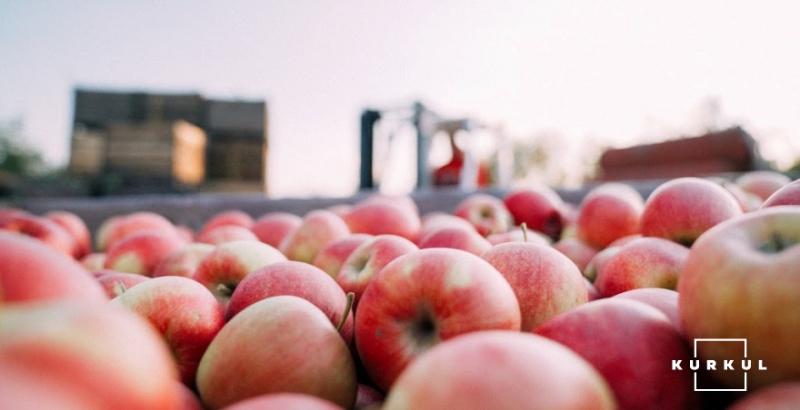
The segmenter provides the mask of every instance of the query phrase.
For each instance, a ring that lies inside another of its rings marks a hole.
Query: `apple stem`
[[[528,242],[528,239],[527,226],[525,222],[523,222],[520,227],[523,235],[523,240],[524,242]]]
[[[121,295],[127,291],[127,287],[125,285],[122,281],[116,281],[113,288],[114,292],[116,296],[120,296]]]
[[[344,311],[340,321],[336,327],[336,331],[341,331],[349,316],[353,305],[355,296],[353,292],[348,292],[346,295],[346,303]]]

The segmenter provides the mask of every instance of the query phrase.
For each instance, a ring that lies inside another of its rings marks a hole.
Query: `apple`
[[[10,303],[62,299],[104,303],[107,299],[101,287],[81,265],[69,256],[38,241],[22,235],[0,231],[0,306],[6,306]]]
[[[478,233],[484,236],[505,232],[509,230],[513,223],[511,215],[501,200],[493,196],[484,194],[473,194],[460,202],[455,208],[454,215],[464,219],[474,226]]]
[[[549,238],[539,232],[519,229],[513,229],[507,232],[489,235],[486,239],[493,245],[510,242],[524,242],[533,243],[545,246],[550,246],[551,242]]]
[[[745,191],[753,194],[764,200],[768,199],[771,195],[782,187],[790,183],[791,179],[780,173],[772,171],[752,171],[742,175],[735,181],[737,185]]]
[[[621,246],[633,240],[642,237],[638,234],[630,235],[616,240],[600,251],[595,254],[583,270],[583,274],[589,281],[594,282],[598,273],[611,258],[614,255],[621,249]]]
[[[78,302],[50,302],[46,303],[9,305],[0,310],[0,375],[0,409],[177,409],[181,399],[176,387],[177,375],[168,350],[151,326],[134,314],[112,306],[87,304]]]
[[[684,341],[679,333],[663,313],[653,307],[640,302],[618,298],[595,301],[582,305],[553,318],[536,329],[536,333],[563,344],[592,364],[610,385],[620,409],[682,409],[694,407],[698,401],[693,388],[692,373],[687,371],[673,371],[670,366],[673,360],[680,360],[688,364],[689,353]]]
[[[253,226],[254,222],[253,218],[248,214],[239,210],[228,210],[216,214],[213,216],[205,223],[200,232],[201,236],[204,233],[223,226],[236,226],[249,229]]]
[[[748,371],[748,382],[751,387],[761,387],[769,384],[800,378],[800,351],[795,344],[800,337],[798,322],[800,313],[800,206],[780,206],[750,213],[740,218],[731,220],[711,229],[698,239],[690,251],[678,285],[681,322],[687,338],[746,338],[748,342],[747,358],[764,361],[769,371]],[[711,360],[741,359],[741,347],[733,343],[700,343],[699,356]],[[742,373],[737,371],[714,372],[725,385],[741,387]]]
[[[308,264],[292,261],[274,263],[254,271],[245,277],[236,288],[231,297],[226,312],[226,319],[230,319],[252,304],[272,296],[289,295],[300,297],[310,302],[322,311],[335,327],[342,323],[340,331],[345,341],[351,342],[353,334],[353,318],[348,310],[346,319],[344,315],[348,305],[348,298],[345,293],[330,276],[320,269]]]
[[[337,276],[341,267],[353,251],[359,246],[373,237],[366,234],[352,234],[348,236],[330,243],[321,250],[314,259],[313,265],[321,269],[334,279]]]
[[[564,215],[565,206],[556,192],[545,186],[540,186],[533,189],[528,188],[515,190],[509,193],[504,199],[506,207],[512,215],[516,225],[526,224],[528,228],[544,233],[553,240],[557,240],[561,236],[561,232],[565,224]]]
[[[316,210],[308,213],[299,227],[287,235],[281,243],[279,249],[288,259],[308,263],[312,263],[314,259],[321,250],[330,243],[348,236],[350,232],[347,225],[340,217],[330,211]]]
[[[205,410],[198,396],[184,384],[176,381],[174,385],[177,390],[181,398],[181,402],[179,406],[175,410]]]
[[[584,281],[587,291],[587,293],[588,301],[592,301],[600,299],[602,297],[599,292],[593,284],[593,283],[584,277]]]
[[[202,243],[189,243],[171,253],[162,260],[155,269],[152,275],[153,277],[170,276],[175,276],[192,277],[201,261],[215,249],[213,245]]]
[[[387,390],[407,365],[414,359],[438,343],[464,333],[483,330],[520,330],[520,310],[512,288],[499,272],[487,262],[472,254],[454,249],[425,249],[400,256],[385,267],[373,278],[360,299],[355,324],[357,350],[366,370],[378,387]]]
[[[197,242],[209,244],[213,245],[217,245],[222,243],[240,240],[246,240],[259,241],[258,237],[250,230],[241,226],[231,225],[224,225],[208,229],[200,233],[196,239]]]
[[[782,205],[800,205],[800,180],[797,180],[781,188],[770,196],[763,204],[763,208],[764,208]]]
[[[417,246],[412,242],[404,238],[393,235],[379,235],[368,240],[352,252],[342,266],[336,277],[336,281],[345,292],[353,292],[356,306],[361,296],[372,278],[389,263],[400,256],[418,250]]]
[[[732,195],[739,204],[743,212],[750,212],[758,209],[761,207],[763,200],[758,196],[752,193],[746,191],[739,187],[738,185],[723,178],[715,177],[709,177],[707,179],[720,185]]]
[[[568,258],[550,247],[529,243],[506,243],[495,246],[483,255],[483,258],[502,274],[511,286],[519,303],[521,315],[521,330],[532,331],[535,327],[556,315],[588,301],[587,285],[580,271]]]
[[[390,234],[400,236],[413,241],[418,238],[421,226],[420,219],[415,205],[399,200],[393,200],[379,197],[375,197],[356,204],[343,218],[352,233],[363,233],[373,235]]]
[[[205,286],[219,299],[223,302],[227,302],[236,287],[245,276],[258,269],[276,262],[287,260],[280,252],[268,245],[257,241],[234,241],[215,246],[214,251],[205,256],[198,265],[193,278]]]
[[[800,402],[800,381],[782,383],[761,389],[755,392],[748,394],[731,405],[727,410],[794,410]]]
[[[252,232],[263,242],[276,248],[280,245],[281,241],[291,232],[301,225],[303,219],[291,213],[279,212],[273,212],[265,214],[255,221],[251,228]]]
[[[185,225],[176,225],[175,228],[178,235],[180,237],[187,243],[191,243],[195,241],[195,234],[194,230],[189,227]]]
[[[422,219],[422,223],[419,236],[416,241],[418,243],[432,233],[442,228],[461,228],[470,230],[475,228],[467,220],[442,212],[432,212],[425,215]]]
[[[645,203],[645,207],[641,220],[641,232],[643,236],[651,236],[665,238],[689,246],[704,232],[710,228],[724,221],[742,215],[741,208],[731,194],[715,183],[702,179],[689,177],[675,179],[662,184],[653,192]]]
[[[597,273],[594,285],[604,297],[610,296],[633,289],[654,287],[655,288],[675,289],[678,283],[681,272],[689,255],[689,250],[681,245],[665,239],[648,237],[636,239],[622,246],[602,267]]]
[[[662,288],[639,288],[623,292],[616,295],[613,297],[628,299],[638,301],[649,305],[657,309],[666,315],[675,328],[681,331],[680,319],[678,309],[678,294],[676,291]]]
[[[73,256],[77,259],[82,258],[91,251],[91,238],[89,230],[82,219],[73,213],[65,211],[53,211],[44,215],[44,217],[54,222],[63,228],[72,238],[74,242]]]
[[[343,218],[353,209],[353,205],[347,204],[338,204],[329,207],[326,209]]]
[[[579,271],[584,271],[592,259],[594,258],[598,251],[581,240],[573,237],[568,237],[560,240],[553,245],[553,248],[557,250],[570,259],[578,267]]]
[[[146,231],[156,231],[170,234],[174,233],[175,229],[174,225],[168,220],[162,216],[151,212],[137,212],[131,214],[109,218],[98,229],[96,237],[98,251],[104,251],[108,249],[117,242],[135,233]]]
[[[150,279],[126,290],[110,303],[127,308],[146,319],[158,330],[169,346],[175,358],[180,373],[181,381],[190,386],[194,381],[200,359],[208,346],[224,324],[224,316],[221,308],[216,299],[204,286],[189,278],[171,276]]]
[[[137,274],[113,271],[111,270],[103,270],[98,272],[93,272],[97,281],[102,287],[108,297],[112,299],[120,295],[130,288],[150,279],[145,276]]]
[[[28,236],[36,239],[56,250],[70,256],[75,256],[76,242],[68,232],[58,224],[48,219],[24,213],[17,213],[0,219],[0,231],[9,231]]]
[[[310,395],[294,393],[277,393],[273,394],[267,394],[244,400],[224,408],[224,410],[343,410],[342,408],[328,401]]]
[[[385,398],[383,394],[374,388],[364,384],[359,384],[358,387],[355,408],[362,410],[377,410],[381,408]]]
[[[603,378],[584,360],[563,346],[536,335],[498,331],[487,331],[460,336],[435,346],[412,363],[401,375],[388,395],[383,410],[415,409],[419,410],[458,409],[586,409],[615,409],[613,396]]]
[[[578,213],[576,224],[578,238],[588,245],[601,250],[617,239],[638,233],[640,228],[640,220],[644,205],[641,195],[630,186],[618,183],[606,183],[591,190],[582,201]]]
[[[134,273],[149,276],[154,272],[159,263],[172,253],[186,244],[174,231],[170,233],[155,231],[141,231],[130,235],[119,241],[115,241],[107,253],[104,268],[122,272]]]
[[[80,261],[81,264],[87,271],[92,272],[102,270],[105,263],[106,255],[105,253],[92,253],[83,257]]]
[[[419,248],[423,249],[428,248],[449,248],[462,250],[477,255],[481,255],[490,249],[492,245],[472,228],[458,228],[454,227],[450,228],[445,227],[430,233],[420,241]]]
[[[299,393],[312,395],[332,402],[348,409],[355,403],[357,384],[354,364],[348,347],[326,315],[311,303],[299,297],[286,295],[270,297],[255,303],[240,312],[227,323],[212,342],[201,360],[197,375],[197,387],[205,405],[215,409],[264,394],[273,393]]]

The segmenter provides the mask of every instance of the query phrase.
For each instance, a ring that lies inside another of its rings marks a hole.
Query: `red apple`
[[[377,410],[381,408],[385,398],[383,394],[377,390],[365,384],[358,384],[357,395],[355,406],[356,409],[365,410]]]
[[[586,196],[581,203],[577,219],[577,236],[585,243],[595,248],[602,249],[617,239],[639,233],[640,219],[644,205],[641,195],[635,190],[627,185],[616,183],[607,183],[593,189]]]
[[[528,230],[524,232],[520,227],[507,232],[489,235],[486,239],[493,245],[510,242],[525,242],[537,244],[545,246],[550,246],[551,242],[549,238],[538,232]]]
[[[388,389],[406,366],[415,358],[438,343],[464,333],[482,330],[520,330],[520,310],[513,291],[503,276],[487,262],[474,255],[454,249],[428,249],[408,253],[391,262],[374,277],[363,294],[356,312],[356,342],[359,354],[365,368],[378,387]]]
[[[764,201],[782,187],[790,183],[791,179],[780,173],[772,171],[754,171],[743,174],[737,179],[736,184],[745,191],[754,194]]]
[[[91,272],[102,270],[105,263],[106,255],[105,253],[92,253],[87,255],[80,260],[81,265],[88,271]]]
[[[352,252],[342,266],[336,277],[336,281],[345,292],[353,292],[355,297],[356,305],[371,279],[384,267],[399,256],[418,250],[417,246],[412,242],[402,237],[391,235],[379,235],[365,242]]]
[[[193,278],[205,286],[223,302],[227,302],[233,292],[243,278],[253,271],[276,262],[287,260],[280,252],[268,245],[255,241],[235,241],[219,245],[201,261],[197,268]]]
[[[800,313],[800,206],[781,206],[753,212],[722,224],[705,233],[692,247],[679,282],[679,307],[683,328],[688,338],[746,338],[748,342],[747,358],[763,361],[769,371],[748,371],[748,383],[751,388],[800,378],[800,351],[795,344],[800,338],[798,320]],[[741,360],[741,345],[734,343],[700,343],[698,352],[702,358],[712,360]],[[714,372],[725,385],[740,389],[742,381],[741,370]]]
[[[606,297],[637,288],[655,288],[676,289],[680,274],[686,262],[689,252],[687,248],[668,240],[657,238],[639,238],[624,245],[606,262],[598,272],[594,284],[600,293]]]
[[[421,226],[420,219],[415,206],[409,205],[400,200],[374,198],[355,205],[343,218],[350,230],[355,233],[362,233],[374,235],[389,234],[400,236],[413,241],[417,239]]]
[[[588,279],[584,278],[585,285],[587,290],[587,293],[588,301],[592,301],[600,299],[602,297],[599,292],[593,284]]]
[[[135,233],[146,231],[156,231],[170,234],[174,233],[175,229],[171,222],[162,216],[151,212],[137,212],[131,214],[110,218],[103,223],[98,229],[96,237],[97,245],[97,249],[101,251],[107,250],[117,242]]]
[[[417,243],[426,238],[430,234],[442,228],[461,228],[474,230],[474,227],[468,221],[450,214],[439,212],[433,212],[425,215],[422,219],[422,223],[420,233],[417,239]]]
[[[183,247],[185,243],[174,231],[170,233],[155,231],[143,231],[128,236],[119,241],[115,241],[108,250],[105,262],[104,268],[122,272],[134,273],[149,276],[154,272],[159,263],[172,253]]]
[[[473,194],[460,202],[455,209],[454,214],[457,216],[466,220],[472,224],[479,234],[486,236],[493,234],[502,233],[508,231],[513,222],[512,217],[502,201],[494,196],[483,194]]]
[[[293,393],[277,393],[273,394],[267,394],[244,400],[224,408],[224,410],[342,410],[342,408],[330,402],[310,395]]]
[[[739,187],[738,185],[723,178],[713,177],[706,178],[707,179],[720,185],[732,195],[740,206],[743,212],[750,212],[758,209],[761,207],[763,200],[755,194],[746,191]]]
[[[170,276],[174,276],[193,277],[194,274],[201,261],[216,248],[212,245],[201,243],[190,243],[172,252],[159,263],[152,275],[153,277]]]
[[[53,211],[44,215],[44,217],[54,222],[62,227],[73,239],[75,244],[73,252],[73,256],[77,259],[82,258],[91,251],[91,238],[89,230],[82,219],[73,213],[65,211]]]
[[[504,200],[506,207],[512,215],[517,225],[526,224],[529,229],[535,230],[543,233],[554,240],[558,239],[564,226],[564,204],[556,192],[549,188],[542,186],[533,189],[520,189],[513,191],[506,196]]]
[[[585,360],[562,346],[539,336],[511,332],[489,331],[461,336],[436,346],[413,362],[401,375],[388,395],[383,410],[414,409],[420,410],[457,409],[550,409],[555,410],[572,409],[576,410],[615,409],[613,396],[604,380]]]
[[[197,242],[209,244],[213,245],[217,245],[222,243],[240,240],[246,240],[259,241],[258,237],[250,230],[241,226],[231,225],[224,225],[208,229],[200,233],[196,239]]]
[[[741,208],[732,195],[723,188],[709,181],[697,178],[679,178],[660,185],[648,198],[641,220],[641,235],[659,237],[671,240],[686,245],[690,245],[704,232],[719,223],[742,214]]]
[[[190,227],[183,225],[176,225],[175,228],[178,235],[180,237],[187,243],[191,243],[195,241],[195,232]]]
[[[592,259],[594,258],[598,251],[579,239],[572,237],[568,237],[560,240],[553,245],[553,247],[571,260],[578,267],[579,271],[584,271]]]
[[[281,241],[291,232],[301,225],[303,219],[290,213],[278,212],[272,212],[262,216],[255,222],[251,228],[252,232],[263,242],[276,248],[280,245]]]
[[[110,298],[114,298],[120,295],[130,288],[150,279],[145,276],[137,274],[113,271],[111,270],[104,270],[97,272],[93,272],[97,281],[103,288],[106,294]]]
[[[87,302],[105,302],[107,299],[101,287],[83,267],[72,258],[47,246],[40,242],[22,235],[0,231],[0,306],[16,302],[63,299]]]
[[[429,234],[419,242],[420,249],[431,248],[446,248],[457,249],[469,252],[475,255],[481,255],[490,249],[492,245],[483,237],[473,229],[459,228],[442,228]]]
[[[796,410],[800,399],[800,382],[795,381],[777,384],[751,393],[740,399],[728,408],[728,410]]]
[[[771,195],[763,204],[763,208],[764,208],[782,205],[800,205],[800,180],[797,180],[783,187]]]
[[[204,403],[211,408],[218,408],[264,394],[273,393],[300,393],[312,395],[332,402],[349,409],[355,402],[357,385],[354,363],[347,345],[324,313],[308,301],[294,296],[275,296],[257,302],[240,312],[227,323],[211,343],[201,361],[197,376],[197,386]]]
[[[620,293],[614,296],[616,298],[623,298],[638,301],[649,305],[664,313],[677,330],[681,331],[680,319],[678,309],[678,293],[673,290],[658,288],[639,288]]]
[[[642,236],[637,234],[635,235],[630,235],[616,240],[610,244],[604,249],[595,254],[583,270],[583,274],[589,281],[594,282],[598,273],[605,265],[621,248],[621,246],[633,240],[641,237]]]
[[[48,219],[22,213],[4,217],[0,221],[0,231],[9,231],[28,236],[36,239],[56,250],[70,256],[75,255],[76,242],[68,232],[58,224]]]
[[[223,312],[215,297],[204,287],[192,279],[181,277],[161,277],[148,280],[125,291],[111,302],[125,307],[145,318],[159,331],[166,341],[174,355],[183,382],[189,386],[193,383],[200,359],[208,346],[224,324]]]
[[[692,373],[687,371],[673,371],[670,366],[673,360],[680,360],[688,364],[689,353],[681,336],[663,313],[644,303],[618,298],[595,301],[579,306],[552,319],[536,329],[536,333],[562,343],[592,364],[603,376],[613,391],[620,409],[681,409],[690,408],[698,402],[693,389]]]
[[[318,253],[313,262],[313,265],[321,269],[333,278],[336,278],[343,264],[354,250],[373,236],[365,234],[353,234],[343,238],[332,242],[326,246]]]
[[[351,342],[353,333],[353,319],[349,310],[345,321],[344,315],[349,302],[345,293],[330,276],[323,271],[311,265],[299,262],[288,261],[274,263],[250,273],[238,285],[232,295],[226,311],[226,317],[230,319],[252,304],[272,296],[289,295],[300,297],[312,303],[326,315],[335,327],[344,321],[340,331],[345,341]]]
[[[329,244],[350,235],[348,227],[342,219],[330,211],[318,210],[309,213],[305,216],[301,225],[285,237],[279,248],[288,259],[307,263],[311,263],[320,251]]]
[[[507,243],[497,245],[484,254],[483,258],[501,273],[512,287],[519,303],[521,315],[521,330],[532,331],[535,327],[556,315],[588,301],[587,288],[583,277],[575,264],[557,251],[549,247],[527,243]]]
[[[205,223],[200,233],[202,234],[217,228],[224,226],[236,226],[249,229],[253,226],[254,222],[253,218],[248,214],[239,210],[228,210],[216,214]]]

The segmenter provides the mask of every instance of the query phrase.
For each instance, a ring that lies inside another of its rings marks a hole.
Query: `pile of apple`
[[[422,409],[696,409],[707,402],[693,388],[692,372],[671,370],[672,360],[690,360],[693,338],[748,338],[748,357],[765,361],[769,371],[749,372],[750,393],[734,396],[736,409],[798,408],[800,401],[800,185],[779,174],[754,171],[733,182],[685,177],[664,183],[645,200],[629,186],[613,183],[597,186],[574,208],[545,186],[513,190],[503,199],[478,193],[467,198],[451,213],[422,215],[410,198],[373,196],[356,204],[313,211],[301,217],[285,213],[269,213],[256,220],[235,209],[215,215],[197,233],[148,211],[117,216],[105,221],[92,238],[83,220],[66,211],[37,216],[15,209],[0,209],[0,409],[326,409],[349,408]],[[733,370],[707,382],[717,387],[740,387],[742,372]],[[721,345],[710,344],[698,352],[702,359],[737,359]]]

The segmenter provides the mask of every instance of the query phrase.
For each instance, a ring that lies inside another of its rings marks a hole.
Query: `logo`
[[[694,359],[690,360],[686,363],[682,360],[672,360],[672,371],[682,371],[686,369],[693,371],[694,385],[694,391],[747,391],[748,387],[748,371],[766,371],[767,367],[762,360],[753,360],[748,357],[748,343],[746,338],[696,338],[693,343],[693,355]],[[720,371],[724,372],[733,371],[742,371],[743,375],[742,388],[703,388],[698,385],[698,372],[718,372]],[[698,346],[702,343],[735,343],[740,345],[742,349],[742,357],[722,360],[702,360],[698,358]]]

